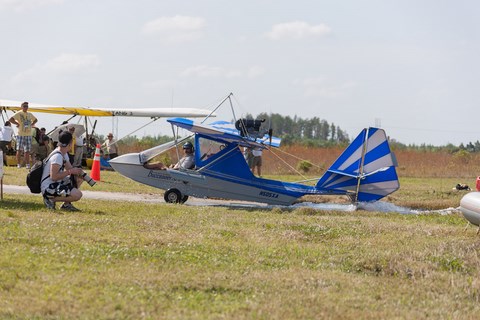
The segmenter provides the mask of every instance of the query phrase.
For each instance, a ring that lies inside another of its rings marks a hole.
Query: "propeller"
[[[269,137],[269,144],[271,147],[272,143],[273,130],[272,127],[272,115],[270,112],[269,123],[268,135]]]

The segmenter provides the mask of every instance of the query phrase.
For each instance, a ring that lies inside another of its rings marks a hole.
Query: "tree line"
[[[297,144],[315,147],[327,147],[339,145],[347,145],[350,141],[348,134],[338,126],[325,120],[316,117],[309,119],[305,119],[295,116],[293,118],[289,116],[283,116],[279,114],[273,114],[261,113],[254,117],[250,114],[246,114],[245,118],[250,119],[264,119],[265,121],[262,125],[261,130],[267,131],[272,128],[272,135],[282,139],[282,145],[288,145]],[[139,139],[135,136],[129,136],[118,142],[120,146],[134,145],[144,148],[148,148],[171,141],[172,137],[164,135],[152,136],[148,135]]]
[[[338,126],[323,119],[316,117],[304,119],[300,117],[283,116],[277,113],[272,114],[260,113],[255,117],[250,114],[246,114],[245,118],[250,119],[266,119],[262,126],[262,130],[272,129],[273,135],[282,139],[282,145],[288,145],[297,144],[315,147],[327,147],[339,145],[346,145],[351,142],[348,134]],[[435,146],[427,144],[405,144],[389,137],[390,146],[394,150],[411,150],[437,152],[444,151],[451,153],[462,151],[470,153],[480,152],[480,141],[463,143],[457,146],[452,144],[448,144],[444,146]],[[135,145],[147,148],[170,141],[172,137],[164,135],[146,136],[140,139],[135,136],[131,136],[124,139],[119,143],[126,145]]]
[[[283,116],[277,113],[272,114],[260,113],[255,119],[266,119],[263,125],[263,128],[272,129],[273,135],[282,138],[282,145],[295,144],[301,144],[313,146],[328,146],[349,143],[349,138],[347,133],[338,126],[325,120],[316,117],[309,119],[305,119],[295,116],[293,118],[289,116]],[[246,118],[254,119],[252,115],[248,114]]]
[[[459,145],[455,145],[451,143],[441,146],[436,146],[428,144],[422,144],[418,145],[414,144],[404,144],[395,140],[394,138],[389,140],[390,145],[393,150],[416,150],[426,152],[439,152],[441,151],[451,153],[456,153],[460,151],[469,153],[473,153],[480,152],[480,141],[473,142],[469,142],[466,144],[462,143]]]

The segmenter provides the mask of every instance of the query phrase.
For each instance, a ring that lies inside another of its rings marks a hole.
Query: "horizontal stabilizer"
[[[357,201],[376,201],[397,190],[399,187],[398,177],[395,170],[396,162],[395,158],[391,152],[385,132],[381,129],[375,128],[369,128],[362,131],[347,148],[320,179],[315,187],[324,191],[328,191],[340,194],[355,194]]]

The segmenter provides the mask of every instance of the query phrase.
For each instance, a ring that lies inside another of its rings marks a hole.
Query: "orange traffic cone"
[[[91,178],[96,181],[100,181],[100,144],[97,144],[91,171]]]

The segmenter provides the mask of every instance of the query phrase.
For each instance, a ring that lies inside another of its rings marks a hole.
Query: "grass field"
[[[0,319],[216,319],[221,318],[244,319],[427,319],[477,319],[480,309],[480,261],[479,256],[480,240],[474,227],[468,227],[461,214],[440,215],[435,213],[404,215],[398,213],[318,211],[309,208],[260,210],[104,201],[83,199],[78,205],[82,212],[74,213],[51,212],[46,210],[39,196],[5,194],[0,206]],[[451,191],[457,182],[474,184],[474,175],[459,176],[442,172],[438,175],[401,176],[401,189],[385,200],[398,205],[429,210],[458,206],[463,193]],[[159,191],[131,182],[111,172],[102,172],[102,181],[95,186],[95,190],[146,193]],[[23,184],[25,172],[7,167],[4,184]],[[329,201],[328,198],[317,198],[313,201]],[[403,172],[414,171],[408,167]]]

